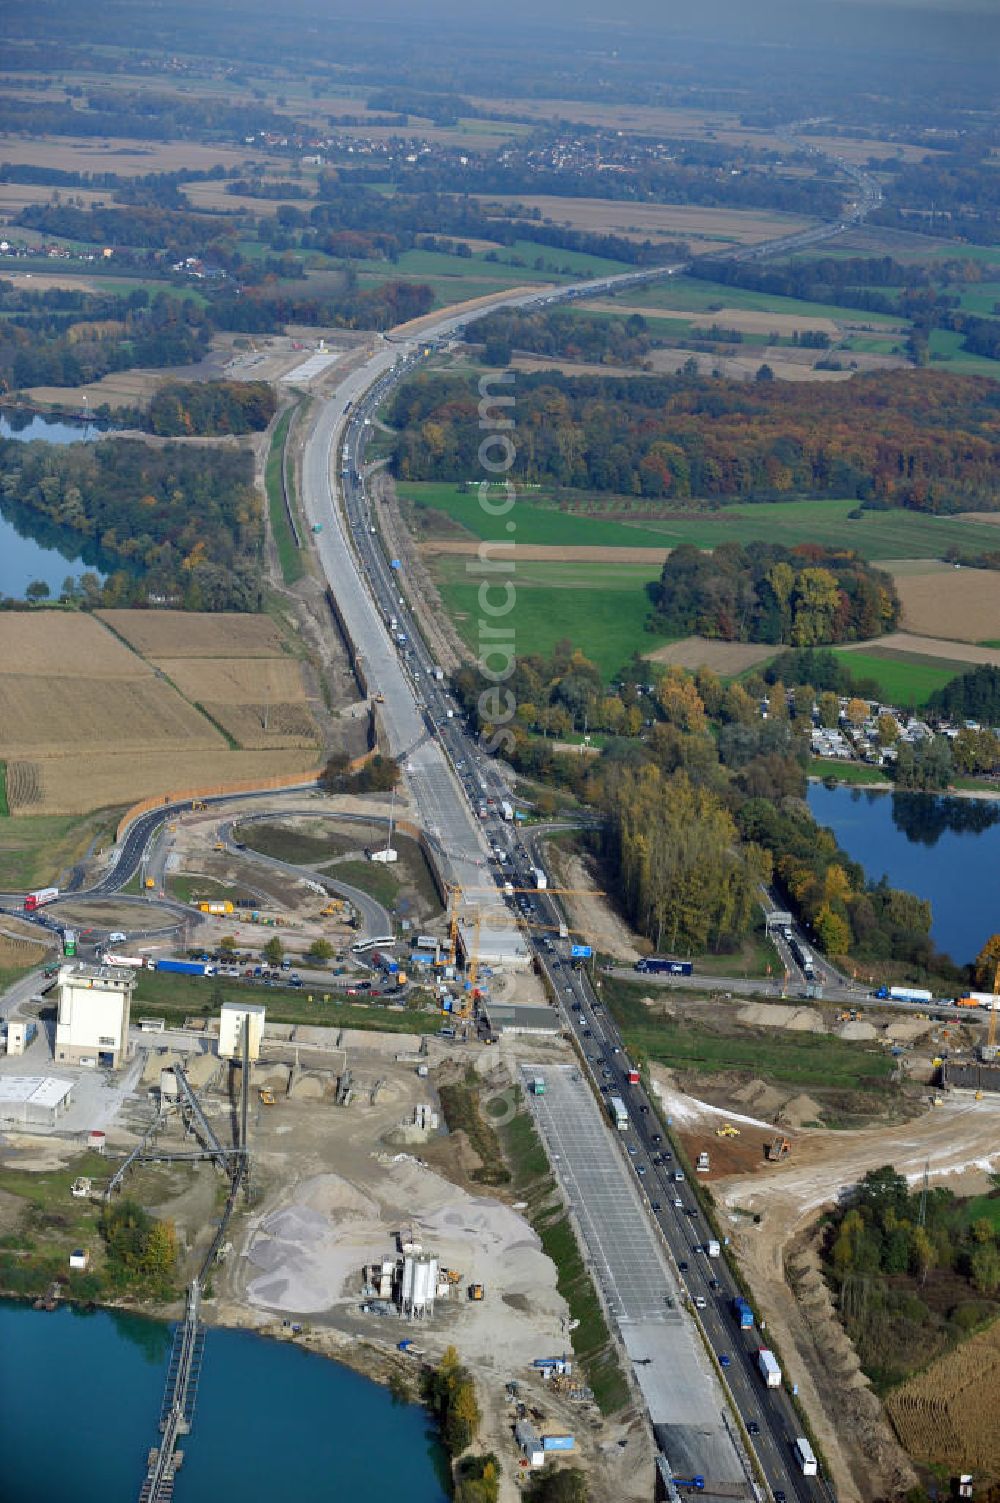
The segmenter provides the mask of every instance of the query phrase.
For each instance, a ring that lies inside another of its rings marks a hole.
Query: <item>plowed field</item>
[[[282,639],[274,623],[266,616],[229,613],[191,613],[172,611],[110,610],[98,612],[99,617],[145,657],[158,658],[279,657],[283,655]]]

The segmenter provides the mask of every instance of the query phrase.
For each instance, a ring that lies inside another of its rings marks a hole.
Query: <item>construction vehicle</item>
[[[374,693],[373,698],[375,704],[384,704],[385,701],[383,692],[379,690]]]
[[[273,1090],[269,1087],[261,1087],[259,1090],[259,1100],[261,1105],[272,1106],[275,1104],[275,1098]]]
[[[191,805],[191,811],[207,810],[207,806],[206,802],[202,800],[192,800]]]
[[[786,1137],[778,1135],[766,1145],[765,1154],[767,1160],[774,1162],[782,1160],[791,1150],[791,1143]]]
[[[214,851],[218,852],[222,852],[225,850],[225,846],[222,840],[216,840],[213,847]]]
[[[144,884],[145,888],[150,890],[155,888],[155,880],[150,877],[146,877]]]
[[[727,1123],[716,1129],[716,1136],[723,1138],[735,1138],[741,1136],[741,1131],[731,1124]]]
[[[484,1299],[485,1292],[483,1283],[472,1283],[468,1289],[468,1297],[470,1301],[479,1302]]]

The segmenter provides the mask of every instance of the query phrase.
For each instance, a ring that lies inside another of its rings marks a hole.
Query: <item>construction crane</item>
[[[463,897],[469,894],[494,897],[498,900],[511,895],[537,895],[541,892],[547,895],[564,896],[605,896],[604,890],[584,889],[521,887],[506,882],[502,888],[495,885],[487,887],[462,887],[458,884],[449,884],[448,891],[450,917],[449,922],[449,962],[452,966],[456,963],[459,922],[459,905]]]

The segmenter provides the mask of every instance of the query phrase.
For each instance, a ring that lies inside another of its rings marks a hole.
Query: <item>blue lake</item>
[[[877,792],[843,786],[829,789],[819,782],[809,784],[808,803],[819,824],[831,827],[841,847],[865,868],[867,876],[876,882],[884,873],[892,886],[905,889],[932,903],[932,937],[936,945],[960,965],[973,960],[989,937],[1000,928],[996,897],[996,875],[1000,861],[1000,801],[946,797],[915,793]]]
[[[41,579],[47,584],[53,597],[57,597],[67,576],[91,571],[103,578],[107,565],[96,546],[66,529],[60,528],[22,507],[0,502],[0,596],[21,599],[29,582]],[[0,439],[37,440],[60,444],[97,440],[104,431],[100,425],[33,414],[0,412]]]
[[[229,1498],[245,1503],[328,1503],[328,1499],[406,1498],[407,1503],[447,1503],[448,1495],[438,1473],[439,1456],[424,1409],[395,1403],[385,1389],[324,1358],[243,1332],[213,1329],[208,1332],[193,1432],[183,1442],[185,1457],[175,1490],[175,1503],[216,1503]],[[63,1498],[79,1503],[125,1503],[138,1497],[148,1449],[154,1444],[170,1340],[168,1326],[113,1311],[35,1313],[28,1305],[0,1300],[0,1495],[5,1503],[32,1503]]]

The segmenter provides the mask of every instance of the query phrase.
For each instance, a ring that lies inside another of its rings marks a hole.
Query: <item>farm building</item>
[[[135,973],[121,966],[74,963],[60,967],[57,983],[58,1005],[55,1047],[55,1058],[59,1061],[116,1069],[127,1059],[131,1000],[135,984]]]

